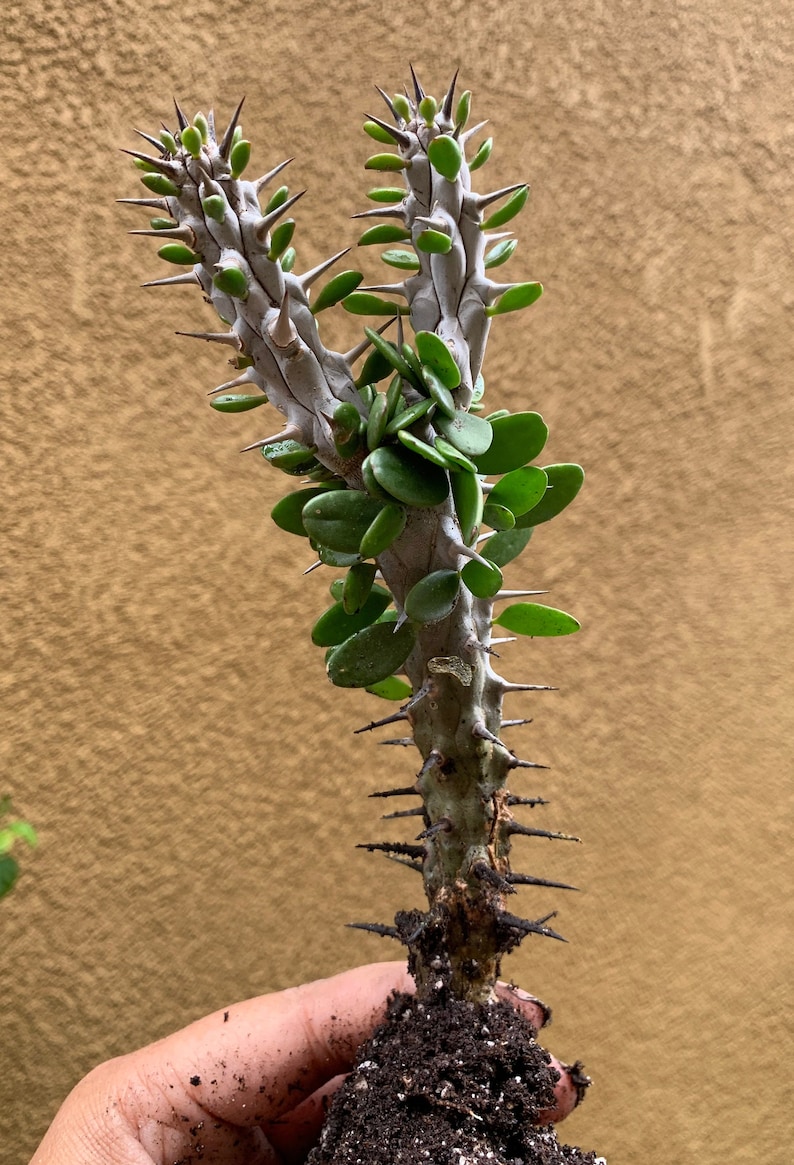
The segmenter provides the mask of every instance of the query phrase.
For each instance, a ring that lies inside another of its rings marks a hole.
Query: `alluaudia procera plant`
[[[371,115],[363,128],[380,146],[364,167],[403,182],[369,190],[372,208],[355,217],[387,220],[366,228],[358,246],[387,246],[380,258],[400,275],[395,282],[362,288],[362,273],[344,269],[313,295],[314,285],[347,251],[302,274],[295,274],[294,220],[287,215],[302,196],[277,183],[286,161],[254,181],[243,176],[252,150],[238,125],[239,107],[225,132],[217,134],[212,113],[189,120],[177,105],[177,132],[145,137],[157,154],[132,153],[149,197],[120,200],[155,211],[149,229],[136,232],[161,239],[160,258],[185,270],[144,286],[197,286],[217,311],[224,329],[189,334],[230,348],[236,376],[212,391],[214,408],[237,413],[268,403],[284,416],[284,428],[252,444],[274,468],[305,480],[274,507],[272,517],[280,529],[307,539],[318,565],[346,572],[331,583],[332,605],[316,620],[311,639],[326,650],[327,677],[339,687],[361,687],[400,706],[367,729],[406,721],[421,758],[416,784],[375,794],[381,797],[419,795],[421,806],[386,815],[391,818],[414,817],[423,825],[414,843],[378,841],[367,845],[423,873],[428,909],[400,912],[392,925],[356,924],[404,942],[421,997],[440,992],[478,1003],[490,998],[503,955],[530,934],[560,938],[546,918],[524,919],[509,906],[517,885],[571,887],[510,869],[511,844],[515,837],[577,839],[518,822],[514,809],[545,802],[508,791],[510,774],[545,766],[522,759],[502,740],[503,727],[527,722],[503,719],[503,700],[508,693],[544,690],[545,685],[509,682],[494,670],[494,627],[523,636],[561,636],[580,626],[565,612],[527,600],[544,592],[504,590],[502,568],[525,548],[534,529],[562,512],[579,490],[584,474],[576,464],[537,465],[548,431],[537,411],[485,413],[482,362],[492,318],[530,306],[542,293],[540,282],[499,283],[490,273],[510,260],[517,243],[505,228],[528,201],[524,182],[479,195],[471,189],[471,175],[489,160],[491,139],[467,151],[485,123],[467,128],[471,93],[454,98],[455,80],[439,104],[414,78],[414,96],[382,94],[394,124]],[[364,327],[363,342],[345,355],[325,348],[318,327],[319,313],[338,304],[353,315],[381,317],[382,328]]]

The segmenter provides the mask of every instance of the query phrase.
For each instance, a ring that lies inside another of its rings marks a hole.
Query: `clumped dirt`
[[[413,996],[399,995],[392,999],[387,1019],[361,1051],[358,1063],[331,1106],[320,1140],[307,1165],[416,1165],[424,1161],[442,1165],[597,1165],[595,1154],[559,1144],[553,1125],[536,1126],[538,1113],[553,1106],[556,1074],[545,1051],[535,1042],[535,1030],[509,1003],[471,1004],[447,998],[421,1003]]]

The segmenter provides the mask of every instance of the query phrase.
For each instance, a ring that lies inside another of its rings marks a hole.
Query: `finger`
[[[583,1099],[591,1080],[582,1072],[582,1065],[578,1062],[571,1066],[550,1055],[551,1066],[559,1076],[554,1088],[555,1104],[539,1113],[538,1124],[558,1123],[566,1118]],[[510,1003],[523,1015],[527,1018],[538,1031],[550,1023],[552,1016],[551,1009],[539,999],[514,985],[499,982],[496,989],[498,996]]]
[[[404,963],[378,963],[348,971],[334,977],[240,1003],[210,1015],[139,1053],[154,1081],[162,1077],[163,1066],[186,1087],[187,1095],[218,1119],[240,1126],[263,1125],[293,1108],[329,1080],[351,1068],[357,1050],[384,1015],[388,996],[395,990],[409,991],[414,988]]]
[[[264,1130],[269,1141],[278,1152],[285,1165],[296,1165],[305,1161],[310,1151],[318,1141],[329,1107],[334,1095],[345,1081],[347,1074],[339,1074],[324,1084],[292,1110],[284,1113],[282,1117],[265,1125]]]

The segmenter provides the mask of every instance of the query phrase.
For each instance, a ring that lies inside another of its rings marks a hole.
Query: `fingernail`
[[[584,1071],[584,1066],[582,1062],[577,1060],[573,1065],[562,1064],[562,1066],[567,1072],[576,1091],[576,1101],[574,1107],[578,1107],[584,1099],[588,1090],[592,1084],[592,1080]]]
[[[543,1018],[539,1028],[546,1028],[552,1023],[552,1009],[545,1003],[537,997],[510,983],[507,988],[519,999],[523,1002],[533,1003],[542,1011]]]

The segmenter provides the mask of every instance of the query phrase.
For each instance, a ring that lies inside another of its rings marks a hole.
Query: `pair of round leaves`
[[[330,551],[332,555],[347,555],[364,558],[375,557],[386,549],[403,530],[406,520],[406,513],[402,508],[371,497],[361,491],[346,489],[338,489],[311,496],[301,510],[300,521],[307,536],[323,550]]]

